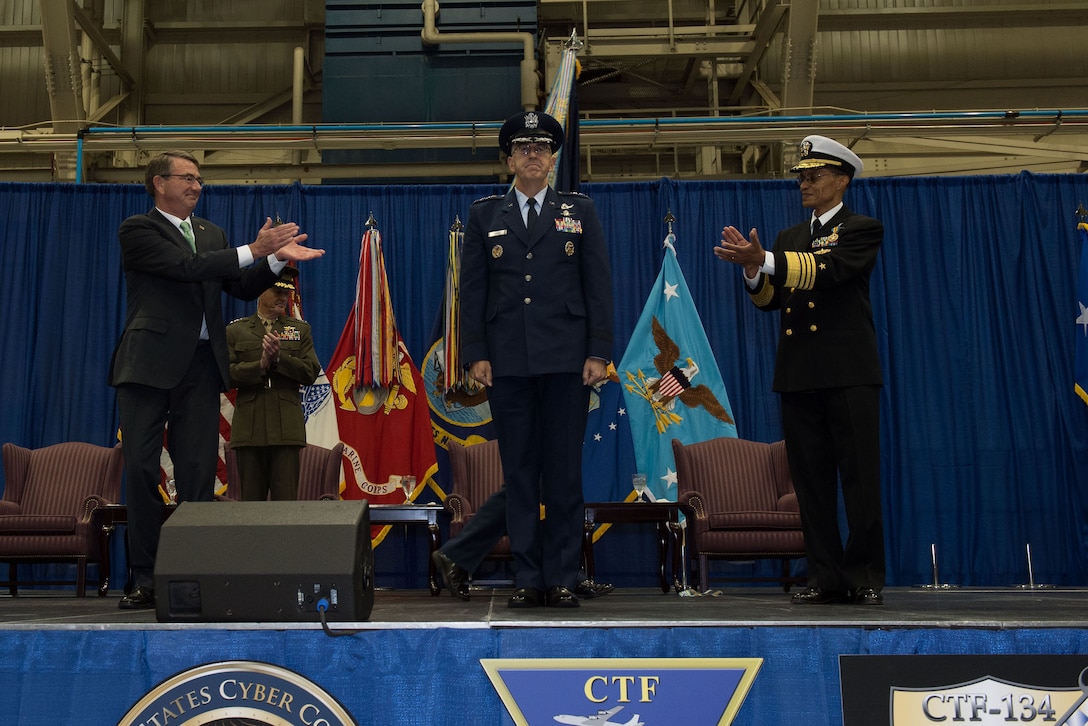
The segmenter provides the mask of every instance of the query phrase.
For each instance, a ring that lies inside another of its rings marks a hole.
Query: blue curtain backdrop
[[[1074,209],[1088,198],[1088,178],[1074,175],[1024,175],[1011,176],[857,179],[846,196],[849,207],[884,220],[887,235],[872,282],[872,297],[887,384],[882,399],[883,472],[890,585],[912,585],[931,581],[930,545],[937,546],[942,580],[965,585],[1007,586],[1028,581],[1025,545],[1031,544],[1036,582],[1088,585],[1088,409],[1073,392],[1077,256]],[[152,206],[142,187],[133,185],[0,184],[5,270],[0,296],[10,330],[0,355],[8,392],[0,421],[0,441],[35,447],[72,439],[112,445],[118,425],[114,395],[105,382],[109,358],[124,321],[124,288],[116,231],[122,219]],[[749,304],[738,271],[718,262],[710,252],[725,224],[757,229],[768,247],[781,229],[807,217],[792,181],[659,182],[583,185],[597,203],[609,239],[615,284],[615,359],[621,357],[660,265],[666,212],[674,213],[678,256],[723,375],[741,437],[771,442],[781,437],[777,397],[771,392],[777,319]],[[301,265],[303,303],[321,360],[328,362],[354,298],[360,236],[371,213],[381,232],[397,322],[416,363],[424,356],[441,299],[450,224],[477,198],[504,190],[497,186],[208,186],[196,213],[225,227],[235,245],[250,242],[266,215],[299,222],[327,256]],[[248,315],[252,307],[228,298],[227,316]]]

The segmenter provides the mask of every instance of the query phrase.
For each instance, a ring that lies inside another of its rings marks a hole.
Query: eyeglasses
[[[551,154],[551,149],[549,145],[543,144],[515,144],[512,149],[513,153],[518,154],[522,156]]]
[[[826,176],[835,176],[837,172],[827,171],[822,173],[812,172],[802,172],[798,174],[797,179],[798,186],[806,183],[810,184],[814,184]]]
[[[206,183],[203,177],[190,174],[160,174],[159,176],[163,178],[177,178],[183,180],[185,183],[190,185],[195,182],[202,186]]]

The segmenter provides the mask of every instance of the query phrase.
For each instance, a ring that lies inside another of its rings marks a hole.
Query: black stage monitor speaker
[[[303,501],[229,502],[183,502],[162,527],[154,574],[157,621],[230,622],[321,621],[320,608],[328,621],[364,621],[369,618],[374,602],[373,562],[367,501]]]

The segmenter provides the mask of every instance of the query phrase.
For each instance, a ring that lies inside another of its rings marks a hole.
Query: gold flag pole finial
[[[366,222],[366,227],[371,229],[375,228],[377,224],[372,211],[371,211]]]
[[[1088,209],[1086,209],[1083,203],[1078,203],[1078,206],[1076,210],[1075,214],[1079,223],[1083,223],[1088,222]]]
[[[459,216],[455,216],[455,222],[451,225],[450,230],[452,232],[460,232],[463,228],[463,224],[459,218]]]

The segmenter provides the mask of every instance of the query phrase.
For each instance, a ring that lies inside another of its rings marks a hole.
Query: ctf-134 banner
[[[842,655],[840,660],[843,718],[843,726],[930,726],[934,724],[982,726],[1033,724],[1052,726],[1084,726],[1088,721],[1088,655],[932,655],[880,656]]]

